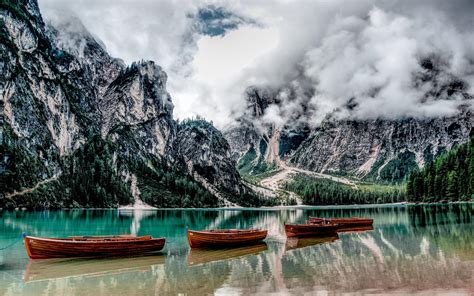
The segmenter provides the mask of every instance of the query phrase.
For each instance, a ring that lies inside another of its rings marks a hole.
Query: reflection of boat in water
[[[88,258],[59,258],[43,260],[29,260],[24,276],[24,281],[28,282],[61,278],[85,276],[90,277],[98,276],[109,273],[120,273],[134,271],[145,271],[149,270],[151,266],[165,263],[165,256],[160,255],[148,255],[133,257],[121,257],[96,259]]]
[[[94,237],[90,236],[63,238],[45,238],[26,236],[24,239],[27,252],[30,258],[37,259],[75,257],[102,257],[141,254],[159,251],[164,247],[165,242],[165,238],[153,238],[149,236],[136,237],[127,235],[123,236],[102,236]]]
[[[188,239],[191,248],[212,247],[233,247],[247,245],[251,245],[260,242],[266,238],[267,234],[267,230],[252,230],[230,229],[220,229],[218,230],[211,230],[199,231],[189,230],[187,231]]]
[[[215,249],[191,249],[188,257],[188,261],[189,265],[195,265],[207,263],[215,261],[226,260],[249,255],[255,255],[264,251],[268,250],[267,243],[262,242],[252,245],[233,248]]]
[[[290,250],[302,248],[317,245],[328,243],[331,243],[339,239],[338,235],[336,234],[335,236],[325,237],[306,237],[302,238],[294,237],[288,238],[285,246],[287,251]]]

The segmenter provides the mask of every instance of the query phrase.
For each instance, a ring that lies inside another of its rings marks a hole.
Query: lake
[[[263,209],[229,209],[213,210],[195,209],[135,211],[101,210],[25,211],[0,211],[0,247],[12,246],[0,252],[0,295],[192,295],[309,294],[327,295],[347,293],[363,294],[367,293],[402,294],[411,293],[472,295],[474,291],[474,203],[419,205],[281,208]],[[22,232],[37,236],[62,237],[73,235],[96,235],[129,233],[167,237],[166,249],[155,255],[129,258],[29,260],[20,237]],[[332,217],[363,216],[375,219],[373,231],[341,233],[337,238],[320,238],[286,241],[283,223],[303,222],[310,216]],[[265,244],[228,250],[190,250],[186,238],[186,226],[193,229],[238,228],[264,228],[270,231]]]

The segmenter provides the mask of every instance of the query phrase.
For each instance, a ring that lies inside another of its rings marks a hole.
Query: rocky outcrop
[[[211,125],[199,131],[203,138],[211,138],[210,142],[192,137],[196,130],[180,129],[173,119],[173,106],[170,95],[166,90],[167,74],[152,61],[140,61],[127,67],[122,61],[111,57],[103,45],[92,36],[77,19],[72,18],[45,25],[35,0],[4,1],[0,5],[0,88],[1,126],[0,135],[2,158],[0,162],[0,207],[7,206],[115,206],[132,202],[143,191],[149,201],[165,206],[219,206],[211,196],[222,192],[240,194],[240,176],[230,158],[228,143]],[[187,203],[180,203],[179,198],[182,191],[186,192]],[[194,203],[192,194],[198,195],[204,199]],[[209,184],[213,185],[212,192],[204,192]],[[168,196],[173,196],[173,202],[167,201]]]
[[[172,117],[173,107],[170,96],[165,87],[167,78],[166,73],[152,61],[135,63],[120,73],[116,79],[110,84],[99,104],[102,118],[101,132],[103,136],[112,135],[115,141],[122,142],[122,153],[145,157],[149,154],[165,159],[168,147],[173,144],[176,132],[176,125]],[[132,146],[126,143],[129,139],[121,140],[120,136],[123,129],[132,130],[131,134],[141,151],[134,151],[126,150]]]
[[[179,124],[178,129],[177,138],[174,146],[177,149],[176,154],[181,157],[176,158],[181,162],[181,166],[191,175],[196,178],[204,178],[213,187],[217,189],[225,189],[231,194],[239,195],[242,190],[242,185],[240,176],[235,169],[236,165],[235,161],[231,159],[231,153],[229,144],[223,136],[220,131],[204,120],[198,119],[194,120],[187,120]]]
[[[258,119],[264,115],[265,110],[270,104],[275,103],[275,94],[265,89],[260,89],[255,87],[251,87],[246,90],[247,102],[246,112],[240,117],[238,121],[225,129],[224,134],[230,144],[234,159],[239,159],[250,149],[254,149],[258,158],[265,156],[269,140],[271,136],[271,125],[266,125],[259,122]]]
[[[241,173],[248,174],[257,174],[269,170],[277,168],[280,164],[281,160],[286,158],[308,135],[308,129],[304,126],[292,124],[295,122],[289,122],[283,125],[277,124],[269,120],[262,120],[268,107],[275,105],[283,104],[278,97],[278,91],[265,88],[249,87],[246,92],[247,100],[247,108],[245,113],[234,123],[228,126],[223,132],[231,147],[232,156],[238,163],[238,168]]]

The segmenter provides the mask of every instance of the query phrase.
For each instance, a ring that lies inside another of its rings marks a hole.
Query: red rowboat
[[[210,247],[236,247],[246,245],[251,245],[259,242],[265,239],[267,235],[267,230],[247,230],[229,229],[224,230],[214,230],[198,231],[188,230],[188,240],[191,248]]]
[[[61,258],[68,257],[99,257],[116,256],[133,255],[160,251],[164,246],[165,242],[165,238],[153,238],[150,236],[143,236],[139,237],[131,236],[111,236],[89,237],[85,236],[81,237],[61,238],[43,238],[27,236],[24,239],[27,252],[31,259]]]
[[[308,223],[317,224],[325,224],[327,223],[332,224],[330,223],[338,224],[340,228],[352,227],[359,226],[371,226],[373,223],[373,219],[365,218],[354,217],[346,218],[321,218],[311,217],[308,219]]]
[[[333,236],[337,235],[338,224],[285,224],[285,230],[287,237],[292,237],[313,236]]]

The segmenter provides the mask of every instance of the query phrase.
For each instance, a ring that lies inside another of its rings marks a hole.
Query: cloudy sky
[[[465,92],[473,93],[474,75],[474,1],[372,0],[333,1],[245,0],[241,1],[115,0],[39,0],[40,7],[45,18],[53,21],[59,17],[76,15],[91,33],[103,42],[111,55],[122,59],[127,63],[142,59],[150,59],[162,66],[169,75],[168,88],[175,105],[175,117],[182,118],[200,114],[222,128],[242,114],[246,106],[244,91],[249,86],[254,85],[276,89],[280,104],[270,107],[263,119],[271,123],[284,124],[293,118],[295,113],[305,113],[304,120],[315,126],[328,114],[340,109],[339,116],[361,118],[417,116],[436,116],[454,114],[463,97],[430,97],[425,94],[438,85],[461,78]],[[424,75],[427,70],[421,66],[426,59],[432,61],[441,74],[436,81],[416,78]]]

